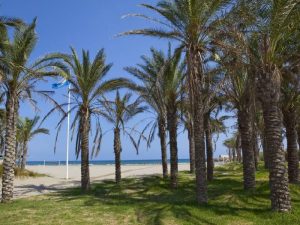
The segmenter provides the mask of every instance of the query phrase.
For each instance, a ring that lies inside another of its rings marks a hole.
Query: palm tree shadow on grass
[[[255,215],[258,217],[263,218],[270,213],[268,183],[266,182],[258,182],[256,190],[244,192],[243,188],[243,184],[241,180],[231,175],[221,175],[212,182],[209,183],[209,194],[210,200],[208,204],[199,206],[195,200],[195,182],[191,175],[185,172],[180,175],[180,182],[177,190],[170,190],[169,185],[169,181],[164,180],[158,176],[154,176],[135,179],[125,179],[118,185],[113,181],[108,180],[93,185],[92,189],[88,194],[82,195],[81,190],[78,188],[65,190],[57,194],[61,201],[74,200],[83,197],[85,206],[107,205],[111,207],[113,212],[113,207],[123,206],[126,208],[133,208],[135,212],[136,220],[143,224],[156,225],[163,224],[164,219],[169,218],[173,218],[180,221],[184,221],[185,224],[216,224],[211,221],[214,217],[221,216],[230,216],[239,219],[252,220],[251,215]]]

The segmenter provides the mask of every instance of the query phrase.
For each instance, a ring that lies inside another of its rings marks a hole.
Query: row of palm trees
[[[254,189],[259,149],[258,144],[259,136],[263,147],[265,165],[270,171],[271,206],[273,210],[283,212],[290,211],[291,205],[288,183],[299,182],[299,162],[297,140],[297,121],[300,107],[298,102],[299,66],[299,2],[295,0],[234,1],[222,0],[161,0],[154,6],[143,3],[144,7],[157,14],[158,18],[152,18],[146,15],[134,14],[139,17],[156,22],[159,26],[125,32],[119,35],[142,35],[168,39],[177,47],[173,51],[169,44],[168,53],[152,48],[150,56],[142,56],[142,63],[125,69],[137,81],[121,78],[105,80],[106,76],[112,65],[106,62],[103,48],[91,61],[88,51],[82,51],[80,58],[73,48],[70,54],[55,53],[47,55],[32,65],[28,65],[27,61],[36,43],[35,20],[29,26],[15,19],[1,19],[1,65],[2,85],[6,103],[6,115],[4,171],[2,179],[2,202],[12,199],[15,160],[16,136],[16,123],[20,101],[28,100],[32,102],[32,94],[40,94],[55,104],[45,118],[57,111],[63,114],[58,124],[58,133],[68,113],[74,112],[74,118],[71,127],[75,135],[76,153],[81,159],[81,186],[83,191],[90,190],[89,156],[99,153],[102,136],[100,118],[105,118],[114,125],[114,148],[116,163],[116,181],[121,182],[121,150],[120,131],[129,136],[137,151],[141,140],[145,140],[149,147],[154,138],[157,127],[160,140],[163,177],[168,178],[167,149],[167,139],[169,140],[170,158],[170,181],[172,189],[178,187],[178,155],[177,140],[178,128],[182,123],[188,132],[190,159],[190,169],[196,178],[196,197],[199,204],[208,203],[207,182],[213,180],[213,133],[224,132],[223,119],[217,116],[224,108],[233,112],[237,119],[238,139],[243,153],[238,154],[243,166],[244,189]],[[59,104],[51,97],[51,93],[37,90],[37,81],[53,76],[62,76],[71,83],[71,108],[67,113],[64,109],[67,103]],[[128,128],[125,124],[136,115],[149,110],[156,116],[139,132],[134,128]],[[128,88],[136,93],[139,97],[136,101],[130,102],[130,94],[125,94],[122,98],[118,90],[114,102],[105,98],[105,94],[121,88]],[[282,145],[282,127],[286,130],[287,143],[288,179],[285,161],[285,154]],[[10,25],[15,26],[15,34],[12,42],[8,37],[6,29]],[[91,129],[95,129],[92,152],[88,149]],[[132,134],[138,134],[139,138],[135,140]]]
[[[255,115],[259,102],[263,117],[265,149],[268,156],[266,159],[270,173],[271,206],[273,210],[284,212],[291,210],[291,203],[286,172],[284,153],[282,146],[282,129],[281,102],[284,85],[283,79],[289,76],[298,78],[299,74],[299,7],[299,1],[270,0],[262,1],[200,1],[177,0],[171,1],[161,0],[155,6],[143,3],[144,7],[158,14],[159,18],[151,18],[145,15],[136,15],[143,18],[157,22],[158,26],[126,32],[121,35],[143,35],[174,40],[178,45],[176,51],[185,52],[185,61],[187,68],[186,83],[194,134],[197,199],[200,204],[208,202],[205,156],[204,136],[205,132],[204,119],[206,114],[210,112],[210,105],[220,86],[228,86],[229,90],[225,89],[224,93],[233,91],[234,98],[239,97],[228,103],[237,111],[238,125],[243,155],[244,189],[255,188],[255,154],[253,140]],[[294,137],[294,143],[288,142],[288,159],[294,162],[295,167],[289,163],[289,170],[298,175],[299,161]],[[211,72],[222,76],[216,84],[212,83]],[[289,136],[295,136],[295,126]],[[218,64],[212,67],[213,63]],[[221,70],[217,72],[213,70]]]

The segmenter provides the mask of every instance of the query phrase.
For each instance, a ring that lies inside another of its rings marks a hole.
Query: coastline
[[[161,160],[159,159],[149,159],[145,160],[122,160],[121,163],[123,165],[159,165],[161,164]],[[26,164],[30,166],[37,165],[44,165],[51,166],[64,165],[67,163],[64,161],[30,161]],[[90,163],[90,165],[114,165],[116,161],[112,160],[91,160]],[[69,165],[80,165],[81,162],[77,160],[70,160],[69,163]],[[178,163],[189,163],[189,159],[180,159],[179,158]]]

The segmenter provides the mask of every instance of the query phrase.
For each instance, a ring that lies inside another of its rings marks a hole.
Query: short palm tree
[[[89,191],[90,187],[89,158],[90,154],[89,145],[89,137],[92,130],[92,118],[94,117],[96,122],[95,124],[96,130],[94,139],[93,152],[98,152],[100,148],[100,143],[102,135],[99,118],[98,100],[105,94],[110,91],[117,89],[123,86],[126,80],[121,78],[115,79],[105,80],[106,76],[113,64],[106,64],[106,57],[103,48],[98,52],[93,60],[90,59],[89,51],[82,50],[82,59],[79,58],[75,50],[71,48],[71,54],[67,54],[55,53],[47,56],[47,60],[61,60],[64,65],[65,66],[58,69],[58,70],[63,76],[67,78],[71,85],[71,96],[70,109],[69,113],[75,112],[74,120],[71,125],[72,133],[76,133],[76,141],[75,150],[77,158],[81,153],[81,188],[83,192]],[[68,104],[63,102],[63,104],[55,106],[46,116],[45,118],[57,110],[61,111],[62,108]],[[63,121],[67,118],[67,113],[63,113],[62,117],[58,124],[58,134]]]
[[[49,134],[49,130],[45,128],[36,127],[38,122],[39,122],[40,117],[39,116],[35,116],[32,120],[26,117],[24,119],[20,118],[17,124],[17,141],[19,149],[16,150],[18,150],[18,154],[16,154],[20,156],[20,167],[23,171],[24,170],[26,165],[28,152],[28,145],[31,140],[37,135],[42,134]]]
[[[231,137],[231,138],[224,140],[223,144],[227,149],[228,153],[229,161],[234,161],[235,156],[236,140],[234,137]]]
[[[206,55],[211,53],[211,42],[217,23],[218,15],[227,8],[229,1],[225,0],[198,0],[194,1],[186,0],[161,0],[154,6],[147,4],[141,5],[159,14],[162,19],[153,19],[145,15],[137,15],[156,22],[162,27],[136,30],[123,33],[123,35],[142,35],[158,37],[178,41],[180,45],[177,50],[185,50],[186,54],[187,70],[188,71],[187,78],[188,87],[192,109],[192,113],[195,144],[196,181],[197,199],[198,203],[205,203],[208,201],[206,175],[205,153],[204,134],[204,128],[203,119],[204,115],[207,110],[208,102],[211,99],[205,95],[205,78],[204,59]]]
[[[133,145],[138,153],[138,143],[134,139],[133,134],[139,133],[134,128],[130,128],[125,125],[130,121],[137,115],[145,111],[147,109],[143,106],[141,106],[141,102],[143,102],[139,98],[131,103],[130,101],[132,96],[129,92],[122,97],[120,95],[118,90],[114,101],[110,101],[102,98],[99,102],[100,104],[99,109],[101,112],[100,114],[110,123],[113,125],[114,137],[114,143],[115,165],[115,180],[118,184],[121,180],[121,153],[122,149],[120,132],[122,132],[129,137]]]
[[[29,25],[19,25],[14,31],[12,39],[10,39],[10,35],[2,36],[0,37],[6,43],[0,45],[0,66],[2,73],[1,89],[5,98],[6,113],[5,120],[6,127],[5,136],[5,153],[3,162],[2,191],[2,202],[7,202],[11,200],[13,196],[14,168],[15,166],[16,130],[19,109],[19,102],[27,100],[34,105],[37,103],[33,100],[33,94],[38,94],[54,102],[54,101],[50,96],[51,92],[47,91],[40,91],[36,89],[37,83],[39,80],[43,80],[47,76],[52,76],[56,73],[47,69],[50,64],[43,60],[39,60],[33,64],[29,64],[29,59],[37,41],[37,37],[35,31],[36,22],[35,20]]]

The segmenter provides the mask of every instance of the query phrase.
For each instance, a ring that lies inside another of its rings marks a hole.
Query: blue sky
[[[130,76],[122,69],[126,66],[132,66],[140,62],[140,56],[149,54],[149,48],[153,47],[166,50],[168,42],[148,37],[122,37],[116,38],[115,35],[123,31],[152,26],[157,26],[153,23],[137,18],[130,18],[122,19],[122,16],[131,13],[147,13],[149,16],[152,13],[137,5],[144,2],[154,4],[158,1],[150,0],[145,1],[137,0],[111,0],[107,1],[101,0],[42,0],[0,0],[0,15],[12,16],[21,18],[27,22],[31,22],[34,17],[38,17],[37,24],[37,32],[39,40],[35,50],[31,58],[31,61],[45,54],[53,52],[69,52],[69,47],[73,46],[78,52],[82,49],[88,49],[93,57],[100,48],[105,48],[107,58],[107,62],[112,62],[114,65],[109,73],[108,77],[126,77]],[[29,160],[65,160],[66,127],[64,127],[59,136],[57,152],[54,154],[53,149],[56,130],[55,126],[59,119],[59,115],[53,115],[42,125],[50,130],[50,136],[39,136],[32,140],[29,147]],[[143,145],[138,156],[127,138],[122,139],[123,146],[122,159],[160,159],[160,149],[158,136],[157,136],[150,149],[146,149]],[[109,160],[113,159],[113,132],[108,132],[103,140],[100,153],[96,160]],[[182,133],[183,128],[180,127],[178,140],[179,158],[188,158],[188,142],[186,133]],[[36,113],[29,104],[22,103],[20,113],[21,116],[26,116],[33,117]],[[51,107],[49,103],[42,99],[38,99],[39,115],[43,116],[48,112]],[[222,143],[226,135],[221,135],[217,144],[216,155],[222,154],[226,151]],[[53,97],[60,102],[66,101],[65,97],[66,89],[59,89]],[[40,84],[41,89],[51,89],[51,81],[47,83]],[[75,159],[74,146],[72,142],[70,152],[70,159]],[[111,129],[110,125],[103,121],[102,126],[104,131]],[[144,117],[149,117],[152,115],[144,115],[139,117],[129,125],[133,125]]]

